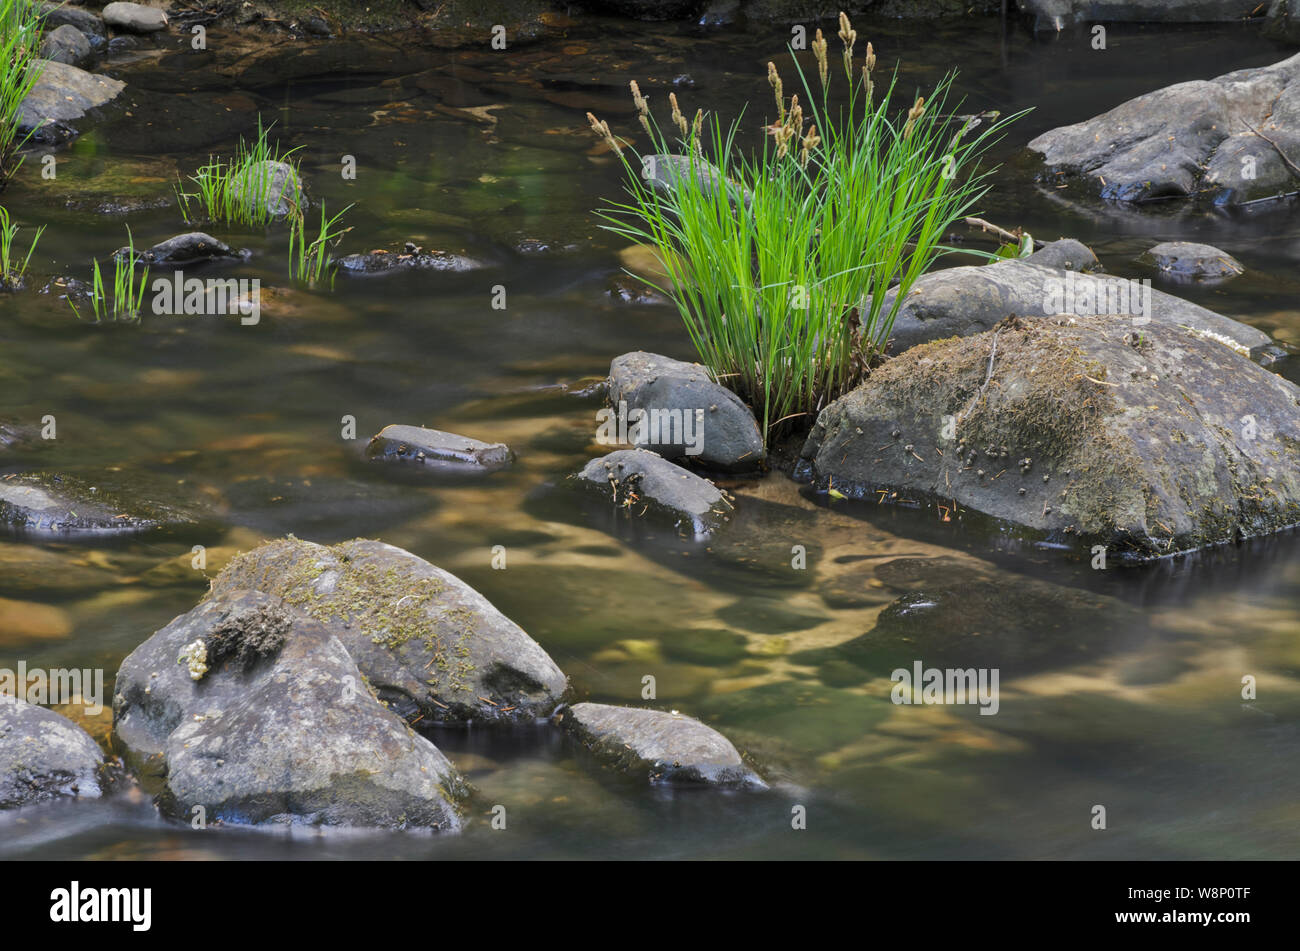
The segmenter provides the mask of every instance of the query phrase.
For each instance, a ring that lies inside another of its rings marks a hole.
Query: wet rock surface
[[[822,487],[859,497],[873,497],[876,490],[898,490],[900,499],[930,498],[998,518],[1048,542],[1075,547],[1101,545],[1113,556],[1142,560],[1271,532],[1300,521],[1300,388],[1251,362],[1226,343],[1192,331],[1153,323],[1133,332],[1099,317],[1013,319],[978,337],[937,342],[912,349],[874,372],[865,384],[822,411],[802,451],[805,469]]]
[[[1031,18],[1035,30],[1053,31],[1082,22],[1143,22],[1188,23],[1233,22],[1249,18],[1259,12],[1260,4],[1249,0],[1017,0],[1018,9]]]
[[[1134,203],[1163,198],[1200,197],[1222,204],[1238,204],[1300,191],[1300,172],[1289,157],[1300,154],[1300,58],[1300,53],[1268,67],[1238,70],[1212,79],[1179,83],[1138,97],[1084,122],[1052,129],[1029,142],[1030,149],[1041,154],[1048,170],[1059,177],[1083,179],[1105,199]]]
[[[755,470],[765,459],[761,432],[752,412],[735,393],[715,382],[706,367],[639,350],[616,357],[610,366],[609,399],[616,420],[625,408],[630,442],[670,459],[688,459],[710,468],[731,471]],[[642,426],[635,426],[634,411],[644,420]]]
[[[378,702],[343,644],[321,624],[277,598],[250,590],[228,590],[206,601],[160,630],[125,659],[117,675],[114,714],[114,737],[137,769],[164,777],[157,803],[165,814],[188,821],[201,812],[207,823],[419,828],[453,831],[461,826],[454,802],[462,792],[460,776],[438,749]]]
[[[644,778],[653,783],[698,784],[756,789],[766,788],[766,783],[746,765],[732,743],[719,733],[695,719],[671,712],[581,702],[564,709],[555,715],[559,725],[579,740],[599,759],[614,769]]]
[[[1150,314],[1145,314],[1146,296],[1139,282],[1107,274],[1082,274],[1073,269],[1054,266],[1059,262],[1073,263],[1087,259],[1069,244],[1059,249],[1057,241],[1027,259],[1010,259],[986,265],[949,268],[931,272],[916,281],[898,310],[891,334],[891,352],[898,353],[930,341],[985,332],[1010,316],[1039,317],[1063,313],[1087,316],[1104,314],[1116,328],[1156,325],[1190,328],[1227,337],[1251,352],[1261,362],[1271,362],[1283,353],[1265,332],[1173,295],[1150,288]],[[897,293],[890,290],[883,307],[892,307]],[[1134,318],[1149,318],[1150,323],[1135,324]]]
[[[216,260],[244,260],[248,253],[235,250],[220,240],[201,232],[190,232],[175,236],[136,254],[138,263],[156,265],[190,264]],[[129,249],[121,248],[115,254],[119,257],[125,257]]]
[[[707,535],[719,528],[728,519],[732,506],[726,495],[711,482],[647,450],[617,450],[591,461],[571,479],[575,485],[627,512],[630,517],[640,517],[649,513],[660,519],[669,520],[681,531],[701,536]]]
[[[416,463],[450,472],[463,473],[485,473],[508,467],[514,459],[514,453],[503,443],[489,443],[458,434],[416,426],[394,424],[386,427],[371,439],[366,449],[367,459]]]
[[[549,715],[567,688],[566,677],[538,644],[483,596],[455,576],[402,549],[375,541],[358,540],[327,547],[291,538],[266,544],[233,560],[213,582],[213,596],[245,587],[271,593],[315,618],[342,641],[379,696],[404,715],[420,715],[426,722],[513,721]]]
[[[264,209],[273,219],[285,218],[295,211],[307,207],[300,175],[294,166],[284,162],[265,160],[251,165],[231,177],[230,184],[230,193],[233,200],[243,205],[252,213],[260,213]]]
[[[479,268],[483,265],[466,256],[438,250],[426,250],[408,242],[402,252],[382,250],[345,255],[335,262],[342,273],[357,275],[383,275],[407,270],[460,272]]]
[[[40,13],[47,36],[63,24],[73,27],[96,49],[106,43],[107,31],[103,20],[95,13],[82,7],[75,6],[65,3],[47,3],[40,3]]]
[[[138,533],[160,528],[194,523],[198,517],[196,511],[177,504],[153,501],[130,491],[129,481],[115,477],[94,478],[49,472],[32,472],[0,477],[0,527],[22,534],[55,535]]]
[[[1244,273],[1244,266],[1229,254],[1211,245],[1188,242],[1162,242],[1144,252],[1138,259],[1154,266],[1175,281],[1216,283]]]
[[[157,32],[166,29],[168,22],[167,14],[161,9],[143,4],[130,2],[111,2],[103,8],[102,15],[105,23],[114,29],[132,33],[144,34]]]
[[[40,56],[49,61],[76,66],[82,66],[91,58],[92,48],[89,39],[75,27],[65,24],[56,27],[44,34],[39,52]]]
[[[9,695],[0,695],[0,809],[8,809],[66,797],[98,798],[103,790],[101,771],[104,761],[102,751],[85,731],[57,713]]]
[[[47,144],[63,142],[75,136],[93,111],[109,104],[124,90],[125,84],[118,80],[95,74],[65,63],[41,60],[42,73],[20,106],[18,122],[20,134],[32,133],[32,141]]]

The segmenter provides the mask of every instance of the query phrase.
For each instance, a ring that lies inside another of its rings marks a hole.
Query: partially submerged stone
[[[159,528],[193,523],[196,519],[193,513],[181,507],[136,495],[124,488],[122,479],[92,482],[82,477],[49,472],[31,472],[0,477],[0,526],[22,533],[47,535],[136,533]]]
[[[163,265],[190,264],[213,260],[243,260],[248,254],[236,250],[218,239],[201,232],[191,232],[175,236],[137,253],[137,262],[144,264]],[[126,247],[115,252],[117,257],[125,257],[129,251]]]
[[[639,350],[616,357],[611,363],[609,381],[610,423],[626,422],[629,443],[671,459],[687,458],[709,467],[730,471],[752,470],[761,466],[765,458],[762,435],[752,412],[735,393],[714,381],[706,367]]]
[[[988,333],[918,346],[874,371],[863,385],[823,410],[802,451],[805,469],[822,487],[855,497],[938,500],[955,513],[968,508],[1008,523],[1029,538],[1087,550],[1099,544],[1113,557],[1143,560],[1268,533],[1300,522],[1300,388],[1247,360],[1231,339],[1156,323],[1130,329],[1101,317],[1010,319]]]
[[[490,472],[506,467],[513,461],[514,453],[503,443],[489,443],[458,434],[415,426],[394,424],[386,427],[371,439],[366,449],[366,458],[410,462],[461,472]]]
[[[1236,204],[1300,192],[1300,175],[1290,158],[1300,153],[1300,53],[1271,66],[1233,71],[1214,79],[1183,82],[1138,97],[1091,119],[1047,131],[1029,142],[1029,148],[1041,154],[1049,172],[1084,180],[1104,198],[1132,203],[1164,198],[1206,197],[1218,204]]]
[[[449,573],[400,548],[367,539],[326,547],[290,537],[261,546],[232,560],[212,583],[212,597],[245,587],[273,594],[310,615],[339,637],[378,694],[405,715],[418,713],[423,722],[512,721],[548,716],[568,686],[564,674],[537,643],[479,593]]]
[[[117,743],[135,768],[162,780],[157,802],[165,814],[188,822],[201,815],[207,823],[333,826],[454,831],[461,826],[455,803],[463,791],[461,778],[440,751],[379,702],[341,641],[318,622],[275,597],[249,590],[230,590],[209,599],[164,627],[128,656],[117,674],[113,727]]]
[[[711,482],[647,450],[636,449],[616,451],[591,461],[572,479],[578,486],[608,500],[611,504],[639,517],[648,512],[671,521],[678,528],[698,536],[709,535],[725,522],[732,507],[725,494]]]
[[[40,76],[23,101],[18,114],[18,128],[20,135],[32,134],[32,141],[49,144],[66,141],[77,134],[82,122],[92,111],[106,106],[116,98],[126,86],[122,81],[88,72],[73,65],[40,59],[36,65],[41,71]]]
[[[1164,242],[1154,246],[1143,253],[1138,260],[1152,265],[1175,280],[1188,281],[1217,282],[1229,279],[1243,273],[1244,266],[1229,254],[1211,245],[1189,242]]]
[[[400,252],[379,249],[364,253],[353,253],[337,259],[336,264],[342,273],[363,276],[377,276],[410,270],[460,272],[482,268],[481,263],[463,255],[439,250],[427,250],[408,242]]]
[[[1284,353],[1265,332],[1176,296],[1151,288],[1142,281],[1054,266],[1060,263],[1087,263],[1070,243],[1055,242],[1028,258],[1003,260],[987,265],[954,267],[933,271],[917,280],[899,307],[890,336],[893,354],[930,341],[985,332],[1008,317],[1048,317],[1061,314],[1103,318],[1122,331],[1157,324],[1173,328],[1185,327],[1228,338],[1249,351],[1259,362],[1272,362]],[[887,311],[894,303],[898,291],[890,289],[882,307]]]
[[[101,750],[85,731],[57,713],[13,696],[0,694],[0,809],[13,808],[65,797],[98,798],[102,792],[101,769],[105,760]]]
[[[555,714],[559,725],[573,735],[600,759],[615,769],[646,779],[652,783],[699,784],[756,789],[766,789],[766,783],[745,763],[732,743],[719,733],[695,719],[671,712],[581,702]]]
[[[696,182],[704,195],[711,198],[715,195],[721,183],[725,183],[727,196],[733,205],[738,204],[748,208],[752,200],[752,194],[740,184],[725,180],[718,168],[701,158],[686,155],[656,154],[644,159],[642,170],[643,177],[655,190],[670,195],[685,183]]]

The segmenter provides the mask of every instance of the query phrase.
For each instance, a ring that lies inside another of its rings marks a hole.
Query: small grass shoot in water
[[[304,215],[300,212],[293,215],[290,222],[289,251],[291,277],[295,281],[314,288],[328,272],[332,288],[334,275],[333,258],[329,251],[350,228],[336,228],[342,218],[354,205],[349,205],[333,216],[328,218],[323,203],[320,212],[320,225],[317,237],[308,243]]]
[[[175,189],[183,218],[190,225],[202,220],[241,227],[265,227],[278,217],[273,211],[283,197],[294,207],[290,214],[299,211],[297,185],[301,180],[299,165],[292,157],[298,148],[282,152],[269,142],[269,128],[264,128],[259,115],[257,137],[250,146],[242,137],[234,158],[227,162],[213,157],[189,179],[198,191],[186,192],[178,182]],[[292,170],[291,176],[277,191],[273,163],[287,164]]]
[[[28,247],[25,255],[19,261],[13,242],[20,228],[11,222],[9,211],[0,205],[0,290],[15,290],[22,286],[24,275],[37,244],[45,230],[45,226],[38,227]]]
[[[141,274],[137,274],[136,267],[137,256],[134,249],[133,238],[128,226],[128,246],[114,258],[114,273],[111,297],[106,286],[99,261],[95,260],[93,264],[93,281],[91,299],[95,323],[105,319],[130,322],[139,320],[141,316],[143,299],[148,283],[149,269],[146,265]],[[81,314],[69,294],[69,304],[77,318],[81,320]]]
[[[775,64],[767,65],[776,117],[764,127],[763,145],[746,154],[737,146],[740,117],[725,131],[701,109],[689,120],[670,92],[672,129],[661,131],[635,81],[630,84],[638,120],[651,149],[632,163],[607,124],[588,114],[592,128],[621,159],[628,174],[630,202],[614,203],[600,213],[610,231],[655,249],[663,263],[667,287],[635,274],[675,302],[702,363],[755,409],[768,442],[795,418],[809,422],[822,407],[854,386],[882,356],[899,307],[916,279],[946,250],[940,239],[986,193],[989,170],[978,169],[979,159],[1016,116],[955,116],[946,108],[953,72],[891,117],[897,74],[877,93],[875,49],[868,42],[863,60],[855,59],[856,31],[841,13],[842,67],[848,94],[834,109],[830,103],[832,65],[820,29],[812,45],[818,76],[812,81],[794,57],[801,92],[787,98]],[[887,309],[886,291],[897,290]]]

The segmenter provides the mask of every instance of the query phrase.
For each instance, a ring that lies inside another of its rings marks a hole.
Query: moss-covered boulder
[[[937,499],[959,515],[967,508],[1009,523],[1028,538],[1071,546],[1102,546],[1113,555],[1142,560],[1267,533],[1300,522],[1300,388],[1250,361],[1227,339],[1152,322],[1140,328],[1112,317],[1009,319],[988,333],[917,346],[876,370],[862,386],[823,410],[803,449],[802,470],[825,488],[850,496],[902,500]]]
[[[567,687],[565,675],[537,643],[479,593],[453,575],[402,549],[373,540],[355,540],[328,547],[289,537],[237,556],[213,582],[211,597],[219,597],[234,589],[255,589],[280,597],[320,622],[341,640],[379,695],[401,713],[428,722],[507,721],[549,716]]]
[[[51,710],[5,694],[0,697],[0,810],[67,797],[98,798],[102,792],[103,755],[95,742],[82,728]]]
[[[129,655],[118,672],[114,700],[114,742],[154,792],[163,813],[189,822],[201,816],[206,823],[307,825],[454,830],[461,826],[455,803],[464,785],[442,753],[378,701],[340,640],[318,622],[275,597],[253,591],[232,591],[204,602],[167,625]]]

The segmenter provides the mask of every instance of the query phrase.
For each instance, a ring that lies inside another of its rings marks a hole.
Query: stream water
[[[263,280],[262,319],[146,316],[141,325],[82,324],[52,295],[0,295],[0,417],[33,422],[54,414],[59,434],[24,461],[46,469],[103,472],[212,508],[217,519],[202,530],[109,543],[45,543],[0,536],[0,667],[104,667],[108,689],[122,657],[202,595],[207,578],[191,567],[192,545],[206,545],[209,576],[230,554],[286,532],[321,542],[367,535],[404,547],[466,579],[540,642],[588,700],[640,703],[643,675],[656,677],[659,705],[703,718],[749,752],[774,787],[762,796],[663,791],[608,776],[547,727],[429,733],[476,787],[468,831],[456,837],[200,832],[162,821],[139,792],[0,815],[0,856],[45,858],[426,857],[1296,858],[1300,847],[1300,537],[1295,533],[1140,569],[1096,571],[1057,552],[1005,547],[996,533],[937,520],[934,512],[828,501],[779,474],[730,484],[741,513],[725,541],[695,544],[577,507],[555,485],[594,454],[596,400],[580,390],[628,349],[693,357],[676,311],[610,295],[620,241],[599,230],[590,210],[621,192],[621,171],[597,145],[582,114],[590,109],[628,137],[636,131],[625,84],[634,77],[659,105],[673,79],[684,106],[734,115],[747,97],[766,104],[765,66],[787,43],[785,28],[710,31],[586,19],[559,38],[510,50],[438,51],[359,43],[332,70],[289,48],[274,67],[207,69],[238,41],[210,33],[211,56],[146,54],[111,66],[132,93],[130,110],[62,150],[53,182],[30,160],[2,198],[22,226],[49,225],[33,263],[37,286],[59,273],[89,279],[89,261],[125,244],[127,224],[139,247],[187,230],[169,199],[172,182],[255,130],[259,113],[300,156],[312,196],[335,210],[354,202],[344,249],[400,248],[403,241],[465,253],[486,263],[481,271],[338,279],[333,292],[290,290],[283,233],[214,232],[253,257],[210,273]],[[1170,289],[1300,346],[1300,218],[1294,205],[1226,214],[1174,204],[1135,212],[1036,182],[1019,149],[1038,131],[1089,117],[1159,85],[1274,62],[1291,53],[1248,28],[1112,28],[1103,52],[1083,32],[1037,38],[989,19],[947,24],[856,22],[886,64],[901,58],[901,88],[926,87],[954,66],[970,112],[1035,107],[1006,140],[984,217],[1045,239],[1070,236],[1088,243],[1113,273],[1143,277],[1131,259],[1161,239],[1205,240],[1237,256],[1248,273],[1218,289]],[[939,662],[955,640],[983,635],[1002,678],[999,714],[981,717],[976,706],[894,706],[886,667],[856,663],[850,644],[880,622],[911,633],[917,659]],[[399,480],[358,458],[366,437],[392,422],[430,425],[512,445],[518,464],[485,480],[452,484]],[[102,740],[112,723],[109,712],[81,721]],[[132,199],[128,215],[98,214],[97,204]],[[507,805],[507,831],[489,827],[492,805]],[[807,830],[791,830],[792,806],[807,807]],[[356,417],[357,441],[340,439],[343,416]],[[1258,699],[1242,700],[1242,677],[1256,677]],[[342,156],[356,156],[356,180],[340,175]],[[1092,829],[1093,806],[1106,806],[1107,829]],[[790,568],[795,545],[807,549],[807,569]],[[492,309],[493,286],[506,287],[507,308]],[[491,567],[495,545],[507,549],[506,570]],[[1295,358],[1276,369],[1300,381]]]

